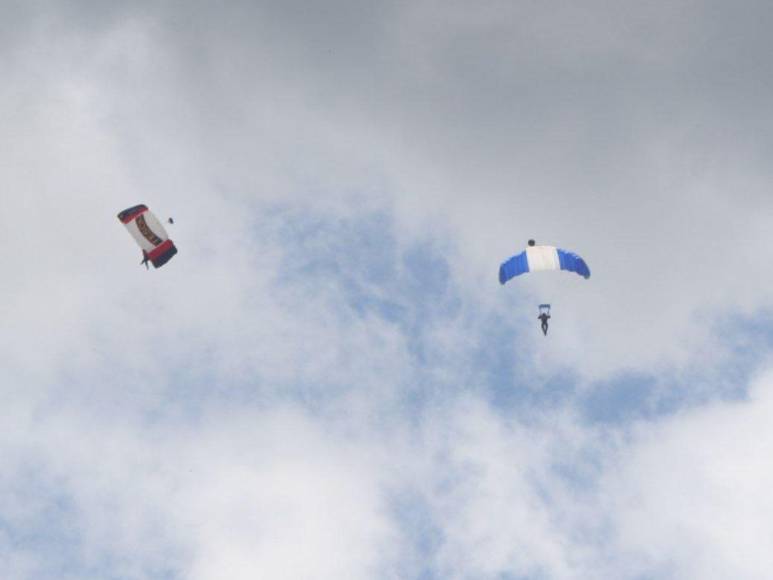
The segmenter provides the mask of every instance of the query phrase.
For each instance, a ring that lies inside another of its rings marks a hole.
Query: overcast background
[[[0,577],[6,580],[422,579],[769,578],[773,567],[773,356],[773,231],[773,5],[765,1],[543,2],[522,1],[134,2],[0,0],[0,315]],[[496,279],[500,262],[523,249],[529,238],[578,252],[591,266],[591,280],[565,274],[525,276],[501,288]],[[136,203],[146,203],[168,226],[180,253],[163,269],[144,271],[139,250],[115,216]],[[541,301],[554,304],[550,334],[543,338],[535,315]]]

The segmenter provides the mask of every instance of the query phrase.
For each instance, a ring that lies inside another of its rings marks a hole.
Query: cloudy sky
[[[773,244],[773,5],[765,1],[379,1],[48,1],[0,0],[0,263],[0,577],[6,580],[416,579],[429,580],[768,578],[773,567],[773,268],[766,267]],[[499,286],[497,267],[531,238],[573,250],[586,257],[594,276],[536,275]],[[138,202],[177,222],[168,229],[180,253],[163,269],[144,271],[139,250],[114,216]],[[535,315],[541,301],[554,304],[550,334],[543,338]]]

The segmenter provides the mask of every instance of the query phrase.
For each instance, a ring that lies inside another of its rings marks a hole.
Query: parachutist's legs
[[[547,335],[548,328],[548,324],[546,320],[543,320],[541,325],[542,329],[544,335]]]

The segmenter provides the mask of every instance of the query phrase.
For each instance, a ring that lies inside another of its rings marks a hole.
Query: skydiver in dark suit
[[[538,316],[538,318],[541,322],[541,328],[543,332],[543,333],[546,337],[548,330],[548,319],[550,319],[551,318],[549,314],[543,312],[543,313]]]

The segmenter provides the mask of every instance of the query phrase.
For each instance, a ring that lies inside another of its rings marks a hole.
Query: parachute
[[[584,260],[577,254],[551,246],[541,245],[535,245],[533,240],[530,240],[528,248],[501,264],[499,271],[499,284],[504,284],[513,278],[526,273],[540,271],[555,271],[562,270],[576,273],[587,279],[590,275],[590,270]]]
[[[529,240],[527,249],[510,258],[500,265],[499,274],[499,282],[503,285],[513,278],[529,272],[544,271],[558,271],[562,270],[576,273],[586,279],[590,278],[590,270],[584,260],[577,254],[551,246],[537,245],[534,240]],[[544,335],[548,334],[548,321],[551,317],[550,311],[551,307],[549,303],[541,303],[539,307],[539,314],[538,318],[541,322],[541,328]]]
[[[117,217],[126,227],[142,250],[143,254],[143,263],[147,266],[149,260],[156,269],[164,265],[177,253],[177,249],[160,222],[145,205],[141,204],[129,208],[119,213]]]

